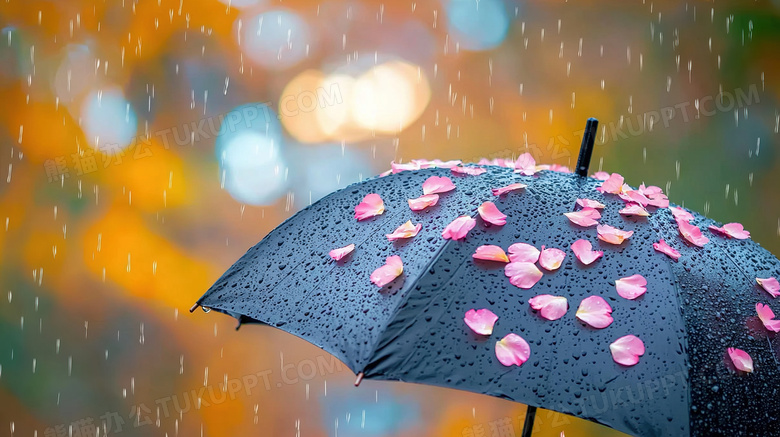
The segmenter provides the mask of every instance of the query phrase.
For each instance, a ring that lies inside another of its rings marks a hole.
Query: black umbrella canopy
[[[695,214],[690,222],[710,238],[702,248],[686,242],[669,208],[650,208],[650,217],[620,215],[626,204],[619,196],[598,191],[602,181],[569,173],[543,170],[529,177],[506,167],[483,165],[484,174],[468,175],[445,168],[428,168],[371,179],[331,194],[285,221],[239,259],[200,299],[197,304],[236,317],[240,323],[257,322],[280,328],[325,349],[365,378],[423,383],[486,394],[578,416],[630,434],[642,436],[695,435],[776,435],[780,426],[780,394],[778,389],[780,340],[757,319],[756,302],[780,311],[780,307],[755,279],[780,276],[780,261],[752,240],[730,239],[705,230],[715,222]],[[473,259],[476,248],[487,244],[506,248],[518,242],[561,249],[567,254],[558,270],[548,271],[528,290],[511,284],[503,263]],[[624,243],[615,245],[598,240],[596,228],[576,226],[562,214],[578,209],[577,199],[592,199],[605,205],[599,222],[634,233]],[[601,296],[612,309],[613,322],[603,329],[594,328],[574,317],[579,304],[590,296]],[[496,342],[512,332],[524,338],[530,346],[530,358],[520,366],[505,366],[496,358]],[[456,188],[440,195],[437,205],[413,212],[407,201],[423,195],[422,184],[432,176],[451,178]],[[614,361],[609,345],[627,334],[641,338],[646,350],[635,366],[624,366]],[[560,320],[548,320],[529,306],[529,299],[542,294],[566,297],[569,308]],[[488,309],[498,316],[491,335],[477,335],[463,320],[469,309]],[[403,275],[381,288],[371,282],[370,275],[395,254],[403,261]],[[634,300],[625,299],[616,292],[616,280],[638,274],[647,280],[647,292]],[[355,207],[371,192],[383,198],[384,213],[365,220],[355,220]],[[461,240],[443,239],[442,232],[450,222],[463,215],[476,218],[476,226]],[[571,244],[583,238],[604,256],[587,266],[572,253]],[[504,226],[488,224],[476,212],[488,200],[508,217]],[[754,372],[738,371],[728,353],[729,348],[741,349],[753,358]],[[391,242],[385,237],[407,221],[423,225],[416,236]],[[661,239],[682,253],[677,262],[652,247]],[[338,262],[329,257],[330,250],[354,244],[355,250]],[[497,196],[491,190],[518,183],[528,186]]]

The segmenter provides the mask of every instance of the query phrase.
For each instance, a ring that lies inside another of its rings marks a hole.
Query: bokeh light
[[[130,144],[137,131],[137,120],[135,112],[120,89],[112,87],[91,90],[82,103],[80,115],[82,128],[89,143],[96,149],[112,153],[125,148]]]
[[[298,63],[308,56],[313,39],[310,28],[304,19],[298,14],[288,10],[278,9],[255,14],[248,12],[239,19],[237,25],[238,42],[244,54],[253,62],[259,65],[272,70],[284,70]]]
[[[220,166],[220,176],[223,187],[239,202],[252,205],[265,205],[273,202],[286,190],[286,166],[280,152],[283,142],[276,114],[265,104],[251,104],[234,108],[224,118],[216,142],[216,151]]]
[[[467,50],[478,51],[491,49],[501,44],[506,37],[509,25],[509,18],[504,2],[500,0],[483,0],[479,1],[467,0],[449,0],[446,7],[447,15],[448,32],[454,43],[458,43],[460,48]]]

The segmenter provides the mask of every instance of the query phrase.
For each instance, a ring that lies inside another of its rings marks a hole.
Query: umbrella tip
[[[358,387],[363,379],[365,373],[361,372],[357,374],[357,377],[355,383],[354,382],[355,387]]]
[[[192,306],[189,310],[190,313],[194,312],[200,305],[200,304],[196,302],[196,303],[192,305]]]
[[[588,169],[589,167],[594,146],[596,133],[598,125],[598,119],[591,117],[587,121],[585,130],[583,136],[580,150],[576,167],[576,173],[580,176],[587,176]]]

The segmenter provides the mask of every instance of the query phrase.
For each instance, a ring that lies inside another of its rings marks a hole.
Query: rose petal
[[[530,289],[542,278],[543,274],[533,263],[525,262],[511,262],[505,266],[505,275],[510,278],[510,282],[511,284],[523,289]]]
[[[653,248],[657,251],[665,254],[674,260],[677,261],[681,255],[679,251],[671,247],[661,238],[658,243],[653,243]]]
[[[611,315],[612,309],[608,303],[603,298],[593,295],[582,300],[576,314],[578,319],[595,328],[602,329],[610,325],[614,321]]]
[[[780,296],[780,282],[774,277],[773,277],[763,279],[761,278],[756,278],[757,283],[768,293],[774,298]]]
[[[669,208],[676,221],[682,220],[687,222],[694,219],[694,217],[691,213],[684,209],[680,207],[671,207]]]
[[[372,283],[381,288],[390,283],[403,273],[403,266],[401,258],[397,254],[386,258],[386,263],[382,266],[373,271],[370,277]]]
[[[669,201],[666,195],[662,194],[659,194],[648,197],[651,199],[647,206],[652,206],[658,208],[669,208]]]
[[[642,356],[645,352],[645,347],[642,340],[633,335],[627,335],[617,339],[617,340],[610,345],[610,351],[615,362],[624,366],[631,366],[636,365],[639,361],[639,356]]]
[[[475,253],[471,256],[475,259],[487,260],[492,261],[496,261],[508,263],[509,259],[504,251],[501,247],[493,245],[484,245],[476,248]]]
[[[495,350],[496,356],[501,364],[505,366],[510,366],[515,365],[520,366],[530,358],[530,346],[523,338],[516,334],[510,333],[502,339],[496,342]]]
[[[475,176],[481,175],[487,171],[485,168],[479,167],[473,167],[455,166],[450,168],[451,172],[457,174],[461,174]]]
[[[403,164],[399,163],[391,162],[391,169],[393,174],[398,173],[404,171],[412,171],[421,169],[420,164],[413,161],[412,162]]]
[[[603,251],[592,251],[592,244],[586,240],[580,239],[571,244],[571,248],[578,260],[584,264],[588,265],[592,263],[599,258],[603,256]]]
[[[583,208],[604,209],[605,205],[595,200],[589,199],[577,199],[576,204]]]
[[[633,300],[644,294],[646,291],[647,280],[642,276],[638,274],[634,274],[634,275],[616,280],[616,289],[618,294],[625,299]]]
[[[645,183],[641,184],[637,191],[641,192],[644,195],[648,197],[655,196],[662,194],[663,194],[663,190],[659,187],[655,186],[647,186],[646,188]]]
[[[548,320],[557,320],[564,316],[568,309],[567,299],[565,297],[542,294],[529,299],[529,305],[535,310],[540,311],[540,316]]]
[[[600,187],[600,191],[604,193],[619,194],[622,192],[624,182],[624,178],[620,174],[616,173],[612,173],[602,184]]]
[[[488,309],[478,309],[480,310],[470,309],[465,314],[464,321],[471,330],[480,335],[491,335],[493,330],[494,325],[498,318],[498,316]]]
[[[349,254],[355,249],[355,244],[350,244],[345,247],[334,249],[329,252],[329,255],[333,260],[338,261],[342,259]]]
[[[468,232],[473,229],[476,223],[476,220],[468,216],[460,216],[447,225],[442,234],[442,238],[456,240],[465,238]]]
[[[613,227],[608,225],[598,225],[597,230],[598,234],[598,238],[603,241],[608,243],[617,245],[622,244],[625,240],[629,238],[633,235],[633,231],[626,231],[619,229]]]
[[[753,361],[749,354],[742,350],[735,348],[728,348],[727,351],[729,356],[737,370],[750,373],[754,371]]]
[[[730,238],[742,239],[746,239],[750,238],[750,233],[744,229],[743,225],[739,223],[729,223],[722,226],[724,227],[709,226],[709,229],[714,232]]]
[[[460,160],[441,161],[440,159],[436,159],[427,162],[433,167],[442,168],[451,168],[458,165],[462,164],[462,161]]]
[[[394,241],[400,239],[411,238],[417,235],[421,229],[422,224],[413,225],[410,220],[400,226],[391,234],[385,234],[389,241]]]
[[[428,207],[436,205],[439,199],[438,194],[431,194],[425,195],[415,199],[408,199],[408,203],[411,210],[415,211],[419,211],[424,209]]]
[[[759,318],[765,327],[767,329],[774,332],[780,332],[780,320],[773,320],[775,316],[774,312],[772,311],[770,307],[761,303],[756,303],[756,311]]]
[[[557,270],[561,266],[562,262],[565,257],[565,252],[559,249],[555,248],[546,248],[542,245],[542,250],[539,259],[539,263],[545,270],[552,271]]]
[[[558,164],[551,164],[548,169],[552,171],[563,173],[571,173],[571,170],[566,166],[565,166]]]
[[[434,194],[438,194],[448,192],[453,190],[456,188],[455,185],[449,177],[430,176],[422,185],[424,195]]]
[[[619,211],[620,215],[631,216],[639,216],[648,217],[650,214],[645,208],[638,204],[633,203],[629,203],[627,206]]]
[[[505,186],[506,187],[494,188],[492,189],[492,193],[497,196],[499,196],[515,190],[526,188],[528,186],[525,184],[519,183],[516,183]]]
[[[599,171],[590,176],[593,178],[603,181],[607,180],[610,176],[610,174],[606,172],[603,171]]]
[[[519,173],[526,176],[533,176],[536,171],[536,163],[534,157],[529,153],[524,153],[518,157],[514,165],[515,169],[515,173]]]
[[[478,207],[478,211],[483,220],[494,225],[501,226],[505,225],[507,216],[500,212],[494,203],[489,201],[484,203]]]
[[[699,247],[703,247],[709,240],[707,237],[703,236],[701,230],[696,226],[691,224],[686,221],[682,220],[677,220],[678,228],[679,232],[684,239],[691,243]]]
[[[354,208],[355,212],[355,217],[358,221],[367,219],[375,216],[380,215],[384,212],[384,205],[383,201],[379,195],[375,193],[372,193],[365,196],[361,202]]]
[[[508,247],[509,259],[513,262],[521,262],[534,263],[540,258],[540,251],[535,247],[526,243],[514,243]]]
[[[624,188],[622,192],[619,195],[620,198],[626,202],[631,202],[639,204],[643,206],[647,205],[652,201],[640,192],[636,190],[626,189]]]
[[[598,224],[597,220],[601,218],[599,211],[593,208],[583,208],[582,210],[571,212],[563,213],[571,222],[575,224],[583,227],[587,227],[592,226]]]

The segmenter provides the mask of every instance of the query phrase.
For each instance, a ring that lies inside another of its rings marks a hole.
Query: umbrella
[[[570,414],[634,435],[776,435],[780,420],[778,324],[772,313],[779,287],[780,261],[753,241],[739,224],[722,225],[671,204],[657,187],[630,188],[618,174],[586,176],[597,121],[590,119],[575,173],[554,167],[536,166],[529,154],[493,165],[464,165],[457,162],[419,161],[395,166],[391,174],[363,181],[326,196],[281,224],[231,266],[194,305],[232,315],[241,323],[261,323],[292,333],[335,355],[362,379],[396,380],[456,388],[529,404],[524,435],[530,435],[536,406]]]

